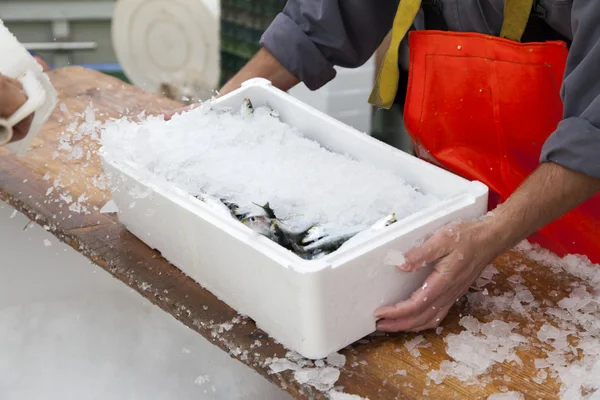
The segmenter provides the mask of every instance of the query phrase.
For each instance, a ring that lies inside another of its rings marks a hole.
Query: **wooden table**
[[[130,116],[146,110],[150,113],[179,106],[171,100],[143,91],[104,74],[76,67],[70,67],[49,72],[59,95],[59,106],[33,143],[31,151],[19,160],[0,147],[0,197],[46,229],[186,325],[297,398],[327,398],[326,394],[320,392],[311,386],[298,384],[290,370],[272,375],[266,362],[270,357],[285,357],[286,350],[256,328],[252,320],[237,317],[236,312],[182,273],[126,230],[114,214],[102,214],[98,211],[110,198],[109,190],[96,182],[103,173],[95,151],[99,145],[85,137],[81,142],[84,156],[78,158],[61,144],[60,138],[67,130],[68,124],[91,103],[101,112],[95,116],[99,119],[118,116],[127,111]],[[459,315],[467,313],[467,305],[463,302],[457,305],[443,324],[444,330],[440,336],[431,331],[422,334],[431,347],[420,349],[421,357],[414,358],[403,344],[414,338],[416,334],[373,335],[341,351],[347,359],[337,383],[345,392],[372,399],[415,399],[427,397],[437,399],[469,399],[484,398],[504,387],[522,392],[528,398],[557,398],[559,384],[550,378],[540,386],[530,379],[537,374],[531,359],[540,357],[534,345],[531,350],[518,353],[525,363],[523,367],[506,364],[495,366],[490,375],[491,382],[486,386],[468,386],[455,379],[448,379],[440,385],[426,385],[428,371],[439,367],[440,362],[447,359],[443,337],[448,332],[460,332]],[[511,251],[494,262],[500,273],[487,287],[491,294],[496,288],[503,292],[510,288],[506,278],[516,273],[515,268],[525,264],[532,268],[518,273],[525,278],[525,284],[538,300],[557,301],[551,294],[553,290],[560,294],[559,299],[566,296],[571,276],[550,273],[549,269],[527,259],[520,253]],[[506,320],[520,322],[519,333],[535,341],[535,328],[543,323],[542,316],[531,321],[514,314],[505,314]],[[83,194],[87,197],[88,211],[73,212],[60,196],[67,189],[73,201]],[[490,317],[484,312],[473,312],[483,322]],[[232,329],[219,328],[220,324],[233,321]],[[407,370],[406,377],[395,373],[399,370]],[[257,339],[263,344],[259,348],[254,345]],[[50,191],[56,179],[59,185]]]

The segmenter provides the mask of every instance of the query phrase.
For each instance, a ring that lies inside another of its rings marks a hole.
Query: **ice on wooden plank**
[[[525,338],[512,332],[519,324],[513,323],[508,323],[498,320],[487,323],[482,323],[472,316],[465,316],[459,322],[466,330],[458,334],[449,334],[443,339],[447,344],[446,352],[454,361],[443,361],[440,365],[440,369],[429,372],[428,377],[437,384],[441,383],[447,376],[453,376],[469,384],[475,384],[478,377],[489,371],[494,364],[509,361],[514,361],[521,364],[515,350],[520,344],[527,342]]]
[[[332,390],[328,392],[328,396],[330,400],[369,400],[367,399],[357,395],[340,392]]]
[[[298,131],[275,118],[267,107],[255,108],[252,113],[214,111],[207,103],[193,110],[178,116],[167,122],[160,117],[149,117],[139,123],[123,119],[107,124],[102,131],[102,142],[107,158],[120,162],[133,162],[160,181],[171,182],[192,194],[204,193],[234,202],[244,208],[269,202],[280,219],[316,223],[341,229],[364,228],[393,213],[400,219],[431,206],[441,200],[431,195],[422,193],[405,183],[397,174],[328,150],[316,142],[306,138]]]
[[[488,396],[487,400],[524,400],[525,398],[523,394],[519,392],[513,391],[509,391],[511,392],[493,394],[489,396]]]

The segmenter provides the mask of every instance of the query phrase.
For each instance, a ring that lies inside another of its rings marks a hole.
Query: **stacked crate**
[[[259,42],[262,35],[277,15],[285,7],[286,0],[221,0],[221,27],[220,31],[221,45],[221,86],[240,70],[260,48]]]

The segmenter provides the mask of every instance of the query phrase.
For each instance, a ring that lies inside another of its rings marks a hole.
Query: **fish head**
[[[270,235],[271,229],[271,225],[272,227],[271,221],[268,217],[264,216],[251,216],[244,218],[241,222],[248,227],[254,231],[266,236]]]

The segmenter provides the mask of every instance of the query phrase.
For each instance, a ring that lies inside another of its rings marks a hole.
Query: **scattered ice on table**
[[[294,379],[301,384],[311,385],[321,392],[331,392],[340,375],[340,369],[346,364],[346,358],[344,355],[337,353],[330,354],[325,360],[315,360],[314,362],[305,358],[298,353],[290,351],[286,354],[285,358],[279,358],[267,359],[265,366],[269,367],[270,373],[277,374],[288,370],[294,372]],[[327,361],[327,367],[323,361]]]
[[[480,277],[476,280],[475,284],[477,288],[482,288],[487,284],[491,282],[494,276],[495,275],[499,273],[499,272],[496,267],[490,264],[491,265],[487,265],[480,275]]]
[[[425,341],[424,337],[420,335],[404,343],[404,345],[409,352],[410,352],[423,342]]]
[[[454,361],[443,361],[440,365],[440,369],[428,372],[428,377],[438,385],[448,376],[453,376],[468,384],[474,384],[478,382],[477,378],[483,374],[489,372],[494,364],[506,361],[514,361],[521,365],[522,363],[515,351],[516,347],[527,341],[523,336],[511,332],[519,325],[515,323],[507,323],[499,320],[495,320],[488,323],[482,323],[472,316],[465,316],[460,321],[460,325],[467,329],[458,334],[449,334],[443,339],[447,344],[446,352]]]
[[[294,378],[298,383],[310,385],[321,391],[327,391],[333,388],[334,384],[338,381],[340,374],[339,368],[325,367],[323,368],[304,368],[294,372]]]
[[[593,300],[593,296],[587,291],[585,287],[579,286],[572,291],[569,297],[563,299],[558,302],[558,306],[562,308],[566,309],[570,311],[577,311],[583,308],[589,304]]]
[[[403,376],[407,376],[407,372],[404,368],[403,370],[397,370],[395,374],[396,375]]]
[[[48,247],[52,245],[53,244],[49,241],[51,240],[45,239],[44,238],[43,244],[44,242],[44,246]]]
[[[329,355],[326,359],[327,363],[332,366],[335,367],[340,368],[344,367],[344,366],[346,362],[346,357],[343,355],[338,353],[334,353]]]
[[[519,392],[514,391],[510,391],[510,392],[494,394],[490,395],[487,399],[488,400],[524,400],[525,398],[523,394]]]
[[[123,119],[106,124],[102,129],[103,150],[109,159],[120,162],[133,162],[148,174],[152,174],[159,183],[170,182],[192,194],[204,193],[232,201],[243,207],[250,207],[253,203],[262,204],[269,203],[281,219],[317,222],[342,229],[365,228],[393,212],[400,219],[437,203],[440,199],[419,192],[394,173],[325,149],[316,142],[303,137],[301,133],[271,116],[267,107],[256,107],[251,115],[210,110],[210,104],[206,103],[192,111],[173,117],[168,123],[161,117],[151,116],[139,123]]]
[[[330,400],[369,400],[366,398],[364,398],[360,396],[352,394],[348,394],[332,390],[327,393],[329,394],[328,395]]]

